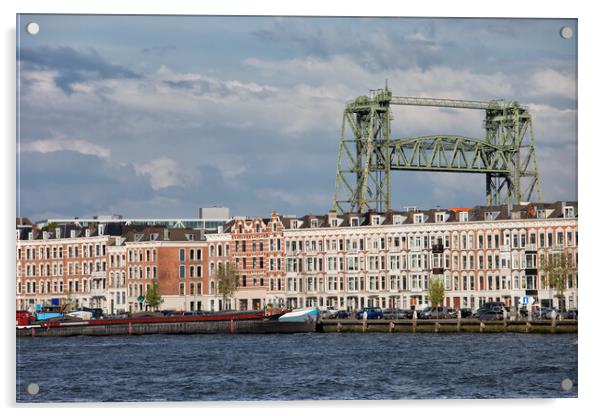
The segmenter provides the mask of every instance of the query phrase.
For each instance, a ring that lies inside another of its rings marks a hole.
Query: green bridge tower
[[[478,101],[409,97],[394,97],[387,87],[372,92],[367,96],[360,96],[346,105],[343,115],[333,205],[333,209],[339,212],[365,212],[371,209],[382,212],[391,209],[391,183],[390,176],[392,170],[443,172],[476,173],[485,175],[486,205],[493,205],[517,203],[522,201],[541,200],[540,183],[537,168],[532,120],[527,108],[514,101],[506,102],[502,100]],[[437,135],[391,139],[391,105],[425,106],[485,110],[484,124],[485,134],[483,140],[456,135]]]

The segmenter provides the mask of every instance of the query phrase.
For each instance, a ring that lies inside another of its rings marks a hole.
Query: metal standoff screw
[[[567,391],[571,390],[573,386],[573,383],[571,379],[567,378],[563,379],[560,386],[562,390]]]
[[[39,393],[39,385],[36,383],[31,383],[27,385],[26,390],[28,394],[33,396]]]

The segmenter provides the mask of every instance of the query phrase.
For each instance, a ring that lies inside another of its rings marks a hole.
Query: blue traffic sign
[[[522,299],[522,303],[524,304],[528,304],[529,302],[529,297],[527,296],[523,296]]]

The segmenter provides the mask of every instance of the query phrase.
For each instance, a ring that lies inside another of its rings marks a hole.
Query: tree
[[[553,252],[546,255],[541,255],[540,260],[540,270],[544,273],[542,282],[542,286],[554,289],[559,300],[559,307],[562,312],[565,308],[564,301],[564,292],[566,288],[569,277],[573,270],[572,259],[572,255],[564,251],[555,253]]]
[[[64,300],[64,311],[67,312],[71,312],[76,306],[77,308],[77,302],[73,297],[73,290],[69,289],[66,297]]]
[[[146,302],[151,308],[156,310],[159,305],[163,302],[163,300],[160,294],[158,285],[156,280],[154,280],[146,293],[145,300]]]
[[[436,307],[442,305],[445,295],[445,290],[443,280],[442,278],[431,278],[429,283],[428,294],[430,300],[433,307]]]
[[[231,265],[230,263],[226,263],[225,268],[221,263],[218,267],[217,274],[218,289],[218,293],[222,296],[224,306],[227,298],[232,297],[237,290],[239,286],[239,273],[235,266]]]

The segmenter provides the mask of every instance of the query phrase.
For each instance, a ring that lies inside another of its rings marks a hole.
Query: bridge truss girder
[[[375,92],[369,97],[361,96],[347,105],[343,115],[333,208],[339,212],[365,212],[370,209],[381,211],[389,210],[391,189],[390,172],[394,170],[469,173],[485,174],[486,179],[486,204],[494,205],[531,200],[534,194],[541,200],[531,116],[526,109],[515,102],[505,103],[501,99],[488,102],[404,97],[394,97],[386,88]],[[441,135],[414,137],[392,140],[390,127],[391,115],[390,104],[464,108],[485,110],[485,140],[453,135]]]

